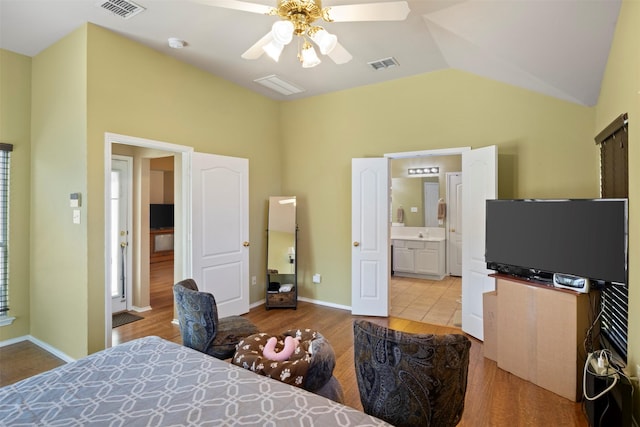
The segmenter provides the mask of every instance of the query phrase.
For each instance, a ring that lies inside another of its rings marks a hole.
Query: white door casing
[[[494,272],[486,269],[485,256],[485,230],[486,200],[497,198],[497,149],[495,145],[482,148],[462,153],[462,168],[463,172],[462,183],[463,188],[462,205],[462,227],[464,231],[464,237],[462,244],[463,269],[462,274],[462,330],[483,341],[483,293],[495,290],[495,279],[487,275]]]
[[[110,246],[111,292],[111,313],[126,311],[131,307],[130,295],[132,294],[132,249],[130,245],[130,233],[132,221],[132,179],[133,159],[127,156],[113,155],[111,159],[111,183],[110,206],[111,217]]]
[[[248,159],[230,157],[199,153],[193,153],[191,165],[191,197],[192,275],[200,290],[214,295],[220,317],[243,314],[249,312],[249,272]]]
[[[449,275],[458,276],[462,276],[462,241],[463,235],[461,210],[462,212],[462,172],[446,173],[447,194],[446,217],[447,243],[447,270]]]
[[[389,158],[363,158],[361,159],[352,159],[352,239],[351,243],[352,263],[352,296],[351,307],[353,315],[388,316],[389,308],[388,290],[390,281],[390,252],[389,229],[390,225],[389,210],[390,193]]]

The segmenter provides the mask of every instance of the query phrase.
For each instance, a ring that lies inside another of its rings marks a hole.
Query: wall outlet
[[[251,280],[251,284],[254,285],[256,285],[257,281],[257,280],[256,276],[252,276]]]
[[[312,279],[313,281],[313,283],[321,283],[321,275],[316,273],[317,274],[314,274]]]

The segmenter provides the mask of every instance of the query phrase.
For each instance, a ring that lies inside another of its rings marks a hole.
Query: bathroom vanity
[[[440,236],[438,231],[432,232],[422,229],[419,231],[407,230],[414,227],[404,227],[400,233],[392,233],[393,261],[393,271],[395,276],[400,276],[411,277],[435,280],[442,280],[446,274],[445,241],[444,235]]]

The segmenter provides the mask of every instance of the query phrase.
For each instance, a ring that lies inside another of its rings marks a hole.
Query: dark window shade
[[[618,117],[595,137],[596,144],[600,144],[601,170],[601,197],[606,198],[628,198],[628,116],[625,112]],[[616,350],[626,363],[627,354],[628,310],[628,283],[623,286],[613,286],[603,289],[601,296],[602,311],[601,322],[601,333],[611,346]]]
[[[607,338],[609,342],[622,357],[626,359],[628,334],[628,286],[612,286],[602,290],[602,306],[603,312],[601,318],[601,333]]]
[[[612,136],[601,143],[601,189],[603,197],[610,198],[628,198],[628,142],[627,127],[625,126],[614,133]]]
[[[9,182],[10,154],[13,148],[11,144],[0,143],[0,316],[6,315],[9,309],[8,290],[8,226]]]

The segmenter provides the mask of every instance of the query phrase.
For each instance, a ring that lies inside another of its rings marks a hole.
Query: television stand
[[[491,274],[497,278],[496,284],[495,333],[484,335],[489,339],[495,337],[496,342],[484,342],[485,347],[495,346],[498,367],[568,399],[578,402],[582,396],[582,372],[586,356],[582,348],[585,333],[590,325],[590,307],[589,294],[556,288],[530,280],[519,279],[499,274]]]

